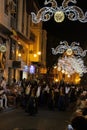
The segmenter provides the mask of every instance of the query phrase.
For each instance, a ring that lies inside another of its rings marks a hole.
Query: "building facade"
[[[44,64],[46,68],[46,53],[47,52],[43,53],[43,50],[46,50],[46,37],[44,40],[45,45],[44,43],[43,45],[43,36],[42,23],[36,24],[36,25],[32,23],[31,19],[31,15],[27,13],[26,8],[27,8],[27,4],[25,0],[0,0],[0,49],[0,76],[4,76],[7,80],[9,83],[13,80],[11,79],[16,79],[16,81],[20,80],[23,78],[28,78],[30,72],[29,71],[29,66],[32,64],[34,64],[38,71],[38,64],[42,65],[43,64]],[[38,10],[38,5],[34,2],[33,1],[33,6],[36,11]]]

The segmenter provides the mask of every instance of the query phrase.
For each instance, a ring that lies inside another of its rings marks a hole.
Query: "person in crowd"
[[[28,99],[29,99],[31,88],[31,84],[28,84],[25,89],[25,103],[27,104]]]
[[[32,88],[30,96],[28,102],[27,101],[26,112],[28,113],[32,116],[34,116],[37,112],[37,102],[35,93],[35,89],[33,88]]]
[[[3,109],[4,109],[3,99],[2,98],[3,92],[4,92],[2,88],[0,86],[0,110]]]
[[[6,84],[6,80],[3,76],[2,78],[0,87],[1,86],[4,90],[6,93],[7,90],[6,86],[7,82]]]
[[[65,109],[65,94],[64,87],[61,86],[59,92],[59,97],[58,104],[58,108],[61,112],[61,110],[64,111]]]
[[[87,130],[87,119],[83,116],[78,116],[74,117],[71,121],[71,126],[72,126],[74,130]]]
[[[40,102],[41,90],[41,85],[38,85],[36,93],[37,103],[38,101],[38,106],[40,106]]]
[[[65,86],[65,103],[66,109],[68,109],[69,103],[69,95],[70,87],[67,83]]]
[[[8,108],[7,101],[7,97],[5,92],[3,88],[1,86],[0,89],[0,97],[1,107],[2,109],[7,108]]]
[[[48,103],[48,107],[50,110],[54,110],[55,103],[54,98],[54,90],[52,89],[51,88],[49,92]]]
[[[59,86],[56,85],[54,88],[54,98],[55,108],[58,108],[58,104],[59,94]]]

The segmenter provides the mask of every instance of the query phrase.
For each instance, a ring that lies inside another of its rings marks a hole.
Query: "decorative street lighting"
[[[61,21],[62,23],[65,18],[65,16],[67,16],[69,20],[74,21],[78,20],[79,21],[83,23],[86,23],[87,21],[87,12],[86,10],[85,15],[81,8],[75,5],[73,5],[73,6],[68,4],[72,3],[76,4],[77,1],[75,0],[63,0],[62,4],[63,5],[59,7],[57,4],[56,0],[45,0],[45,1],[44,3],[45,7],[41,8],[36,15],[34,12],[31,12],[32,20],[33,23],[39,23],[41,21],[45,21],[43,22],[50,20],[54,14],[54,20],[59,23],[60,23]],[[46,7],[47,6],[45,5],[50,5],[51,4],[50,8],[49,6]]]
[[[66,74],[73,75],[74,73],[78,73],[80,77],[83,76],[83,73],[87,73],[87,67],[84,66],[84,61],[83,63],[82,56],[83,58],[86,54],[87,50],[82,51],[84,50],[79,46],[79,43],[73,42],[72,42],[70,46],[69,46],[67,41],[60,42],[60,46],[59,44],[55,49],[53,48],[52,47],[52,52],[55,56],[56,55],[59,53],[59,54],[63,54],[62,58],[59,58],[58,61],[58,71],[60,71],[65,74],[68,73]]]

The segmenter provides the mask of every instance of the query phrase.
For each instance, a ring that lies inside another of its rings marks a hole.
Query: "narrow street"
[[[67,125],[67,120],[68,122],[71,116],[71,112],[63,111],[54,110],[56,111],[50,111],[47,109],[41,109],[39,110],[37,115],[35,116],[30,116],[26,113],[25,112],[23,109],[19,108],[15,109],[13,109],[13,110],[0,113],[0,130],[65,130]]]

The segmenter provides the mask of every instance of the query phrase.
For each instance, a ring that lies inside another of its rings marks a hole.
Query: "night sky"
[[[51,66],[57,62],[58,56],[56,56],[52,55],[52,51],[51,48],[55,48],[59,43],[61,41],[68,41],[68,42],[70,46],[71,42],[75,41],[80,43],[80,44],[83,49],[87,49],[87,23],[82,23],[78,21],[70,21],[66,16],[65,19],[62,23],[56,23],[54,20],[54,18],[50,18],[52,19],[46,22],[43,22],[43,29],[46,29],[47,31],[47,66]],[[75,5],[79,7],[83,10],[84,14],[87,10],[87,3],[86,5],[87,1],[85,0],[77,0],[77,3]],[[39,3],[41,8],[44,7],[44,4],[43,4],[45,0],[37,0]],[[61,0],[56,0],[59,1],[59,6],[61,6],[62,2],[62,0],[60,1]],[[72,5],[74,5],[73,3]]]

